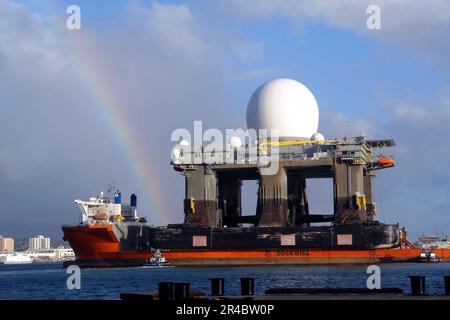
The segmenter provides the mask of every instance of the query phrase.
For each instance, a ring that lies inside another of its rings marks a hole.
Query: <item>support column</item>
[[[376,212],[376,206],[373,200],[372,189],[372,185],[375,174],[371,171],[366,171],[364,177],[364,191],[366,199],[367,217],[368,221],[373,221],[375,220]]]
[[[290,214],[293,218],[293,221],[289,221],[292,225],[301,226],[299,225],[307,226],[307,223],[302,223],[304,216],[309,215],[308,195],[307,190],[306,179],[302,176],[298,174],[293,174],[288,176],[288,194]]]
[[[258,198],[259,212],[259,226],[285,226],[288,224],[287,195],[287,179],[286,172],[283,167],[280,167],[278,173],[275,175],[260,175],[260,182]]]
[[[335,222],[338,223],[344,223],[361,222],[366,221],[367,216],[366,211],[366,204],[364,192],[363,165],[355,165],[344,163],[336,163],[335,167],[334,186],[334,204]]]
[[[214,227],[218,225],[217,206],[217,180],[215,172],[207,166],[202,166],[193,171],[185,171],[185,181],[186,189],[184,202],[185,222],[186,225],[201,225]]]
[[[242,215],[241,202],[241,198],[242,180],[236,177],[230,176],[221,176],[219,179],[219,191],[218,206],[222,213],[222,221],[223,225],[227,225],[229,227],[235,227],[239,224],[232,218],[236,217],[240,217]]]
[[[300,203],[302,210],[305,216],[310,214],[309,211],[308,195],[307,188],[306,179],[302,179],[302,184],[301,182],[302,190],[302,202]]]

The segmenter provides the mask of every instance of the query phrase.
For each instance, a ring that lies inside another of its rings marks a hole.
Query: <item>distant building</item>
[[[422,235],[418,240],[418,246],[423,248],[426,249],[446,249],[450,248],[450,241],[448,241],[448,236],[444,236],[441,240],[438,236],[432,235]]]
[[[50,238],[45,238],[44,236],[40,235],[38,236],[33,238],[29,238],[29,246],[28,250],[33,251],[45,250],[49,250],[51,246],[50,243]]]
[[[72,259],[76,258],[73,250],[69,248],[56,248],[58,249],[38,250],[28,250],[22,253],[31,258],[35,261],[60,261],[65,260]]]
[[[10,238],[6,238],[0,235],[0,253],[10,253],[14,252],[14,239]]]
[[[440,240],[438,236],[434,235],[422,235],[418,240],[419,244],[430,244],[436,242]]]

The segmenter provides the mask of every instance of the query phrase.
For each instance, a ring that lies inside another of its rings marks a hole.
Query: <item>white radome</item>
[[[179,163],[179,161],[182,157],[183,156],[182,152],[184,148],[188,147],[191,144],[186,139],[182,139],[177,145],[172,148],[171,157],[173,162],[175,163]]]
[[[241,147],[242,146],[242,142],[240,138],[236,136],[234,136],[230,138],[230,146],[235,149],[237,149]]]
[[[267,129],[269,137],[292,137],[306,139],[310,139],[313,134],[317,133],[319,120],[319,109],[315,98],[311,92],[306,86],[295,80],[284,78],[269,81],[260,86],[251,97],[247,107],[247,128],[256,130]],[[271,133],[271,130],[277,130],[278,134]]]
[[[324,141],[325,139],[324,135],[320,133],[316,133],[311,136],[311,140],[316,141]]]
[[[188,146],[190,145],[189,141],[188,141],[184,139],[182,139],[179,143],[180,146]]]
[[[179,148],[175,147],[172,150],[172,160],[179,160],[181,156],[181,152]]]

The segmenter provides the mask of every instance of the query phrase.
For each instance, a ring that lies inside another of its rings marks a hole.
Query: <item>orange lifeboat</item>
[[[391,158],[385,157],[381,157],[378,161],[378,165],[381,166],[393,166],[395,164],[395,160]]]
[[[97,214],[93,216],[94,221],[95,220],[98,220],[105,221],[109,219],[108,215],[105,213],[99,213],[101,214]]]

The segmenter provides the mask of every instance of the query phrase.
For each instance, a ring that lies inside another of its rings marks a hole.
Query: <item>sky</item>
[[[108,1],[0,0],[0,235],[22,237],[40,234],[61,238],[60,225],[76,223],[81,219],[73,200],[97,194],[110,183],[116,183],[126,199],[134,191],[138,196],[139,212],[155,225],[182,222],[183,178],[170,167],[171,133],[176,128],[193,129],[193,120],[202,120],[204,128],[245,128],[245,111],[250,96],[259,85],[273,78],[286,77],[300,81],[312,91],[320,108],[319,130],[327,137],[362,134],[373,139],[393,138],[398,146],[393,150],[382,150],[396,159],[395,168],[378,171],[374,194],[380,221],[406,226],[413,240],[422,234],[450,234],[450,36],[450,2],[442,0],[369,0],[268,1],[264,0],[194,1]],[[311,205],[319,214],[330,210],[331,185],[329,181],[311,181]],[[81,8],[81,30],[66,29],[67,7],[74,4]],[[372,4],[380,7],[381,29],[367,29],[367,7]],[[245,194],[254,195],[254,188],[246,186]]]

